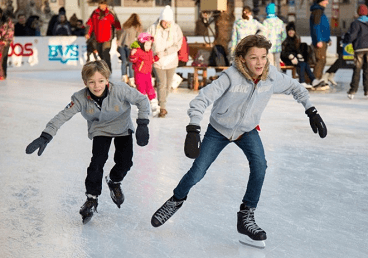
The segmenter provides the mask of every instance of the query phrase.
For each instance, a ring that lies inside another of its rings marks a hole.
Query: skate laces
[[[120,187],[120,183],[115,183],[111,181],[110,180],[109,185],[110,189],[112,190],[114,194],[118,199],[122,197],[122,192]]]
[[[85,203],[82,208],[82,210],[85,209],[89,211],[92,211],[93,208],[97,213],[97,199],[91,198],[87,198],[86,202]]]
[[[180,207],[181,205],[184,201],[179,201],[177,202],[168,200],[157,212],[155,216],[157,220],[159,220],[162,224],[168,220]]]
[[[248,209],[244,210],[240,210],[240,213],[243,213],[242,220],[243,225],[247,228],[248,231],[252,232],[252,234],[256,234],[263,231],[256,223],[254,218],[254,214],[255,208],[249,208],[249,211]]]

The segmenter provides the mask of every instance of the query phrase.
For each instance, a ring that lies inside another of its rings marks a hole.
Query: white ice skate
[[[152,114],[153,117],[157,117],[160,112],[160,106],[158,104],[158,100],[156,99],[152,99],[150,102]]]
[[[242,244],[262,249],[266,247],[265,241],[261,240],[252,240],[249,236],[242,234],[240,234],[239,241]]]

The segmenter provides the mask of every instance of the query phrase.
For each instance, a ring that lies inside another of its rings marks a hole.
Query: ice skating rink
[[[10,73],[7,80],[0,83],[0,257],[30,258],[139,257],[145,258],[184,257],[196,258],[211,257],[294,257],[341,257],[368,258],[368,169],[368,99],[364,99],[361,85],[354,101],[345,96],[353,71],[344,69],[337,72],[336,79],[340,84],[326,93],[311,93],[311,99],[328,127],[328,135],[324,140],[312,132],[302,105],[295,102],[292,96],[274,95],[265,111],[260,125],[262,138],[268,163],[268,168],[262,194],[255,215],[256,221],[267,233],[266,249],[261,250],[239,244],[236,228],[237,211],[245,191],[249,170],[248,163],[242,152],[233,144],[229,145],[210,168],[204,179],[193,188],[182,208],[163,227],[153,228],[150,223],[151,215],[172,195],[172,191],[193,162],[184,155],[185,126],[190,121],[186,114],[189,102],[197,93],[181,87],[169,95],[167,109],[169,113],[165,119],[153,118],[149,124],[150,134],[150,144],[144,148],[134,145],[134,165],[122,185],[126,199],[120,210],[111,200],[107,186],[104,181],[102,194],[99,198],[98,212],[88,224],[83,226],[79,210],[85,199],[84,181],[91,156],[91,142],[88,138],[86,121],[79,113],[62,127],[41,156],[24,154],[26,146],[41,134],[47,122],[69,103],[71,95],[83,87],[79,71],[66,71]],[[113,145],[105,169],[106,175],[113,166]],[[210,108],[202,121],[202,133],[207,128]],[[121,78],[117,69],[113,74],[113,80]],[[136,119],[136,108],[132,116]]]

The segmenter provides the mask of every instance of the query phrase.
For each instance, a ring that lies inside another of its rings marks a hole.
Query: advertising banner
[[[50,37],[15,37],[14,40],[9,49],[8,58],[8,71],[19,71],[42,70],[65,70],[76,69],[80,70],[87,60],[87,52],[86,41],[84,37],[68,36],[63,37],[55,36]],[[112,46],[110,51],[112,68],[115,69],[120,67],[116,43],[116,39],[113,39]],[[94,60],[92,53],[90,58],[90,60]]]

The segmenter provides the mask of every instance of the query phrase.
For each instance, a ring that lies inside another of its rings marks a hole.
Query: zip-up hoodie
[[[345,35],[343,41],[343,43],[353,43],[353,48],[355,52],[364,51],[368,51],[368,17],[366,16],[360,16],[359,18],[352,22],[349,29]]]
[[[310,20],[310,31],[313,45],[316,46],[318,42],[326,42],[326,43],[330,41],[330,27],[329,22],[327,17],[324,13],[325,8],[317,3],[314,3],[310,8],[311,13]]]
[[[260,122],[261,116],[266,106],[272,95],[282,93],[287,95],[292,94],[294,98],[297,102],[302,103],[305,109],[312,107],[309,97],[308,91],[296,80],[280,72],[273,66],[267,64],[261,77],[259,82],[255,85],[246,67],[237,57],[232,66],[223,72],[218,79],[201,89],[197,97],[190,102],[190,106],[188,113],[190,120],[190,124],[200,125],[205,109],[213,103],[210,118],[210,124],[219,132],[230,140],[235,140],[241,135],[254,129]]]
[[[108,86],[108,92],[102,103],[101,107],[97,102],[92,99],[87,87],[73,94],[70,103],[52,119],[48,123],[43,132],[55,136],[58,130],[62,125],[73,117],[76,113],[81,112],[81,115],[87,120],[88,132],[88,137],[91,139],[96,136],[104,136],[115,137],[128,135],[135,130],[131,117],[131,105],[136,105],[138,108],[138,118],[147,120],[150,112],[150,105],[147,97],[135,89],[123,83],[118,83],[114,84],[110,82]]]

